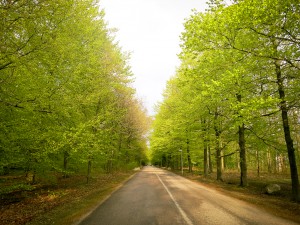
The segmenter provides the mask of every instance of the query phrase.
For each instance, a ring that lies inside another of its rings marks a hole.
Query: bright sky
[[[154,106],[160,101],[162,101],[162,96],[167,80],[175,74],[176,69],[179,65],[179,61],[177,55],[180,51],[180,40],[179,36],[184,29],[183,27],[184,19],[190,17],[192,8],[198,11],[204,11],[206,7],[206,0],[100,0],[100,8],[105,10],[106,15],[105,18],[108,23],[109,28],[117,28],[116,38],[124,51],[131,52],[131,56],[130,65],[135,78],[134,87],[137,91],[138,98],[141,98],[150,115],[155,115]]]

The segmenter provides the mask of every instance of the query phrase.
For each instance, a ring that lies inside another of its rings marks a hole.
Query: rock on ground
[[[281,189],[280,185],[276,184],[270,184],[268,185],[267,185],[265,189],[267,194],[274,194],[278,193]]]

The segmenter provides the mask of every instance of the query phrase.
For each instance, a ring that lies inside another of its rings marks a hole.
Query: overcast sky
[[[183,30],[184,19],[191,15],[191,10],[204,11],[206,7],[206,0],[100,0],[100,8],[105,10],[106,15],[105,19],[108,23],[110,28],[117,28],[116,38],[124,51],[131,52],[131,56],[130,65],[135,78],[134,87],[137,91],[137,95],[142,100],[150,115],[154,115],[154,105],[162,100],[162,94],[168,79],[175,74],[176,69],[179,65],[179,61],[177,55],[180,51],[180,35]]]

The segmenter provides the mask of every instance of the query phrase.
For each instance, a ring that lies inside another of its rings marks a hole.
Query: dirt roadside
[[[6,195],[0,195],[0,225],[5,225],[10,224],[21,225],[28,224],[32,225],[65,224],[63,225],[73,224],[73,221],[79,218],[90,210],[119,186],[135,173],[134,171],[110,174],[105,174],[92,178],[90,183],[86,185],[86,180],[84,176],[73,176],[69,178],[60,180],[58,184],[54,185],[46,185],[27,191],[25,190],[13,192]]]
[[[211,174],[207,177],[198,174],[192,173],[194,174],[185,173],[183,176],[195,182],[200,182],[201,184],[219,191],[227,195],[250,203],[255,205],[263,210],[267,211],[273,214],[292,221],[296,222],[300,224],[300,203],[293,202],[290,200],[291,192],[291,186],[287,175],[274,175],[270,176],[269,174],[262,175],[258,177],[254,174],[250,173],[248,178],[249,182],[249,186],[245,187],[239,187],[239,174],[235,172],[231,173],[224,173],[224,182],[216,181],[216,174]],[[278,194],[274,195],[269,195],[265,193],[265,186],[271,183],[276,183],[281,186],[281,190]],[[179,173],[175,171],[176,174],[181,174]]]

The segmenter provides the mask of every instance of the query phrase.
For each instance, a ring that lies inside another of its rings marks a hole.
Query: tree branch
[[[253,130],[249,128],[244,128],[250,131],[252,133],[260,140],[266,145],[272,147],[277,150],[282,150],[275,145],[273,145],[266,142],[272,142],[268,140],[257,135]],[[279,143],[274,142],[274,144],[278,144]]]

